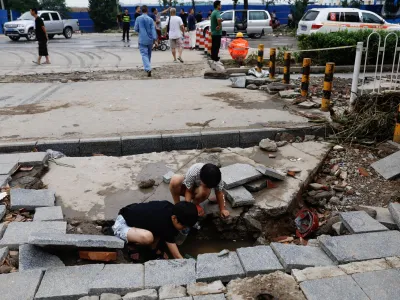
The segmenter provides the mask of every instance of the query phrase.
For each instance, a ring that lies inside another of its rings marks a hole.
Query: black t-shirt
[[[131,204],[121,209],[119,214],[123,216],[128,226],[138,228],[149,230],[155,237],[159,237],[163,240],[169,243],[175,243],[175,238],[179,232],[173,225],[171,218],[173,214],[173,204],[165,200],[161,201],[152,201],[148,203]]]
[[[202,21],[202,14],[196,14],[196,20],[198,23]]]
[[[183,22],[185,28],[186,26],[187,28],[187,21],[188,15],[185,13],[180,13],[180,16]]]
[[[134,17],[135,21],[140,15],[141,17],[141,14],[137,12],[135,12]]]
[[[39,17],[38,16],[35,20],[35,31],[37,40],[40,41],[46,40],[46,36],[45,33],[42,28],[44,25],[44,21]]]

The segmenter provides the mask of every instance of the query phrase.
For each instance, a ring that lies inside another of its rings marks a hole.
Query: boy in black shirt
[[[139,245],[149,245],[155,251],[160,240],[165,242],[170,252],[175,259],[183,259],[175,242],[175,238],[179,232],[186,228],[191,227],[198,221],[198,213],[196,207],[193,203],[185,202],[181,202],[174,205],[165,200],[163,201],[152,201],[148,203],[131,204],[121,209],[113,227],[114,235],[129,243],[133,243]]]
[[[35,18],[35,28],[36,38],[38,42],[39,46],[39,54],[38,61],[32,61],[35,63],[39,65],[41,64],[41,60],[42,56],[45,56],[46,60],[44,64],[50,64],[47,47],[48,37],[44,24],[43,20],[37,15],[37,9],[33,7],[30,11],[31,15]]]

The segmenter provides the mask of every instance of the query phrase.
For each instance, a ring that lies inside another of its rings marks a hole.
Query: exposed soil
[[[66,108],[70,107],[70,103],[66,103],[66,104],[54,106],[43,106],[39,104],[27,104],[16,106],[6,107],[0,108],[0,115],[8,115],[6,116],[15,115],[30,115],[43,113],[58,109]]]

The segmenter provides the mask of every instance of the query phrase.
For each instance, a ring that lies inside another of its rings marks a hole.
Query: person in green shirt
[[[214,1],[214,10],[211,15],[211,30],[212,40],[211,59],[215,62],[219,62],[219,50],[221,45],[222,31],[222,19],[220,14],[221,6],[221,1],[217,0],[218,1]]]

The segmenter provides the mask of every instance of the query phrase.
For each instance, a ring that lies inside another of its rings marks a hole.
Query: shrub
[[[356,45],[359,42],[364,42],[364,47],[366,47],[368,37],[372,32],[372,30],[365,30],[349,31],[344,31],[327,33],[316,33],[309,35],[302,35],[297,38],[299,42],[298,46],[300,50],[314,49]],[[348,48],[336,50],[322,51],[300,52],[301,58],[308,57],[312,59],[312,64],[318,64],[323,65],[328,62],[333,62],[337,65],[353,65],[355,57],[356,49],[354,48]],[[367,64],[375,64],[378,51],[378,41],[379,39],[377,35],[373,35],[370,40]],[[389,64],[393,62],[393,57],[396,40],[394,35],[392,35],[387,38],[385,57],[385,63]],[[381,47],[383,45],[385,38],[390,32],[386,31],[378,31],[378,33],[381,37]],[[364,62],[365,56],[363,56],[362,65]],[[400,37],[400,33],[396,33],[399,37]],[[382,55],[380,55],[380,60],[381,62]]]

